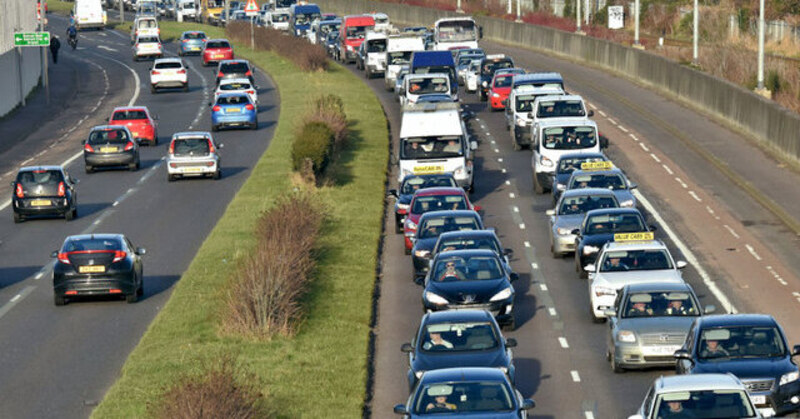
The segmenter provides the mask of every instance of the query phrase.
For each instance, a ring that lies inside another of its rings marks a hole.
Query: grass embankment
[[[152,414],[147,405],[157,404],[165,392],[184,375],[202,368],[202,360],[233,353],[244,371],[254,374],[269,407],[277,408],[281,417],[321,416],[356,417],[361,415],[366,383],[367,353],[371,303],[381,226],[388,139],[387,125],[378,100],[363,82],[341,67],[333,64],[328,72],[305,73],[277,55],[236,45],[236,55],[250,60],[270,74],[280,92],[281,106],[277,129],[270,145],[177,284],[169,301],[157,316],[123,367],[122,375],[93,413],[93,417],[143,417]],[[336,162],[334,185],[319,188],[317,192],[329,211],[318,245],[317,273],[309,293],[304,297],[305,319],[295,336],[289,338],[275,337],[268,342],[233,338],[219,332],[231,275],[255,245],[254,226],[261,212],[271,207],[277,198],[292,189],[290,151],[294,131],[315,97],[333,92],[343,99],[352,134],[347,147]],[[183,29],[202,29],[213,37],[222,36],[222,29],[189,23],[161,22],[162,38],[175,39]]]

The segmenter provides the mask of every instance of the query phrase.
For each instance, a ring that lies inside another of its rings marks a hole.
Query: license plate
[[[202,48],[198,47],[192,47],[191,50],[194,51],[198,51]]]
[[[119,148],[115,147],[101,147],[100,150],[101,152],[106,153],[117,152]]]
[[[48,206],[52,203],[51,202],[50,200],[46,200],[38,199],[39,200],[35,200],[31,201],[31,205],[34,206]]]
[[[137,132],[132,132],[132,134],[134,137],[138,137],[139,135],[139,133]]]
[[[226,56],[223,54],[215,54],[214,53],[213,58],[223,58]]]
[[[752,395],[751,398],[754,404],[758,405],[762,405],[766,404],[766,396],[764,395]]]
[[[101,265],[87,265],[83,266],[79,266],[79,273],[104,273],[105,271],[105,266]]]
[[[650,355],[672,355],[676,351],[680,349],[680,346],[656,346],[652,347],[647,347],[643,348],[643,352],[644,352]]]
[[[427,165],[425,166],[416,166],[413,170],[414,174],[423,174],[444,173],[444,166],[438,165]]]
[[[182,169],[184,170],[183,171],[187,173],[193,173],[202,172],[202,167],[186,167]]]
[[[226,108],[226,113],[239,113],[241,112],[241,108]]]

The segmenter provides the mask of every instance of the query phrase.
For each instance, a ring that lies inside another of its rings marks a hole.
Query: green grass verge
[[[47,3],[49,12],[53,12],[64,15],[69,15],[69,12],[74,8],[74,2],[70,2],[59,0],[49,0]]]
[[[270,74],[280,91],[280,116],[273,141],[177,284],[168,302],[155,319],[123,367],[121,376],[92,415],[96,418],[147,417],[147,404],[156,402],[181,374],[197,370],[197,360],[234,352],[245,370],[255,374],[270,406],[278,407],[281,417],[330,416],[361,417],[366,381],[368,340],[372,295],[382,219],[388,144],[387,124],[378,100],[363,82],[344,68],[334,64],[329,72],[303,73],[285,59],[268,52],[254,52],[237,44],[236,55],[249,59]],[[259,213],[272,205],[275,198],[290,189],[290,149],[293,133],[314,97],[331,92],[342,97],[353,134],[350,145],[339,158],[336,171],[337,185],[320,188],[319,194],[331,212],[320,240],[321,252],[314,287],[306,298],[307,316],[296,336],[264,342],[225,337],[218,333],[219,319],[230,274],[255,243],[252,230]],[[221,36],[221,29],[193,24],[162,22],[162,36],[169,38],[188,28],[204,29],[211,36]]]

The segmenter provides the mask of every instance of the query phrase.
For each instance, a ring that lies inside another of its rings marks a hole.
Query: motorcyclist
[[[66,32],[68,36],[68,41],[73,47],[74,49],[74,46],[77,42],[77,30],[76,26],[73,24],[67,28]]]

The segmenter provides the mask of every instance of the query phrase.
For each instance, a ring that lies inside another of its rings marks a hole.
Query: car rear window
[[[185,33],[184,35],[184,39],[206,39],[206,37],[205,33],[199,32],[196,32],[192,33]]]
[[[206,48],[229,48],[230,44],[226,41],[210,41],[206,43]]]
[[[154,28],[158,28],[158,25],[156,20],[152,19],[143,19],[138,22],[138,28],[143,29]]]
[[[118,121],[125,120],[134,120],[147,119],[147,115],[145,111],[141,110],[122,110],[120,111],[116,111],[113,116],[112,120]]]
[[[234,82],[232,83],[225,83],[220,85],[219,89],[223,91],[228,91],[243,90],[250,89],[251,87],[250,83],[244,82]]]
[[[220,67],[220,71],[227,74],[232,73],[245,73],[250,70],[246,63],[238,62],[236,63],[223,63]]]
[[[142,36],[144,37],[139,37],[137,42],[140,43],[158,43],[160,42],[158,37],[150,36]]]
[[[222,105],[237,105],[248,104],[249,100],[248,96],[244,95],[236,95],[232,96],[224,96],[217,99],[217,104]]]
[[[26,171],[18,173],[17,182],[23,185],[25,189],[35,186],[55,185],[64,180],[62,174],[59,170],[35,170],[33,171]]]
[[[206,155],[210,152],[209,141],[207,138],[201,137],[199,138],[177,138],[173,143],[175,156],[183,156]]]
[[[158,69],[178,69],[182,68],[182,64],[178,62],[163,62],[155,64],[155,68]]]
[[[107,130],[98,130],[91,132],[88,142],[91,144],[122,143],[127,143],[129,140],[128,135],[126,131],[121,129],[109,129]]]
[[[120,239],[116,238],[86,238],[84,239],[68,239],[64,244],[62,251],[65,252],[85,251],[92,250],[122,250],[122,244]]]

